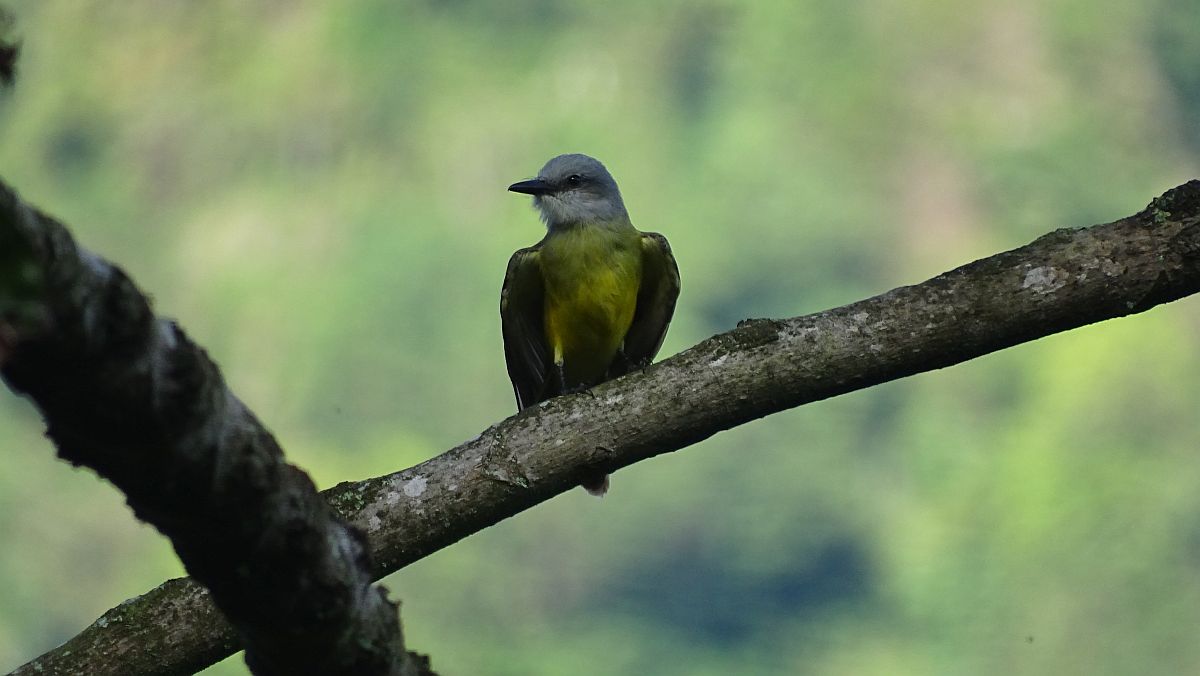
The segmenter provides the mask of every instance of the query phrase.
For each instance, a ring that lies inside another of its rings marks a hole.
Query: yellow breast
[[[544,244],[542,252],[543,273],[545,281],[545,333],[557,364],[561,364],[566,375],[573,384],[589,386],[602,381],[633,320],[641,277],[641,258],[637,230],[631,235],[581,227],[573,232],[558,234]]]

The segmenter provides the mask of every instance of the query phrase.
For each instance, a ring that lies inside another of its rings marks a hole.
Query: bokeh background
[[[215,357],[238,392],[322,487],[400,469],[437,454],[515,411],[501,352],[497,300],[508,254],[543,234],[527,200],[504,191],[558,152],[583,151],[603,159],[619,181],[636,225],[668,235],[681,265],[684,289],[663,357],[749,317],[794,316],[857,300],[1023,243],[1053,228],[1106,222],[1135,212],[1164,190],[1200,174],[1200,9],[1195,0],[922,0],[606,3],[565,0],[391,2],[6,0],[25,43],[18,86],[0,100],[0,174],[29,200],[65,220],[84,244],[119,263]],[[1200,417],[1200,304],[1193,299],[771,417],[618,473],[604,501],[573,490],[389,577],[410,642],[447,675],[990,674],[1200,674]],[[56,459],[28,402],[0,392],[0,669],[13,668],[73,635],[108,608],[182,572],[164,539],[134,519],[113,487]],[[239,655],[204,673],[246,674]]]

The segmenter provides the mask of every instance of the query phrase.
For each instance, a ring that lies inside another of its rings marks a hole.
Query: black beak
[[[551,186],[546,182],[539,178],[516,182],[508,187],[509,191],[533,195],[543,195],[552,192]]]

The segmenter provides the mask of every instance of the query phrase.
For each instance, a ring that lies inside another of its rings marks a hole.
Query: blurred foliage
[[[19,44],[13,42],[8,34],[13,24],[13,18],[4,8],[0,7],[0,90],[11,85],[15,77],[16,60],[19,54]]]
[[[0,102],[0,174],[32,202],[65,220],[84,243],[124,266],[222,365],[231,384],[321,485],[385,473],[427,459],[514,411],[500,347],[497,294],[508,254],[542,235],[528,202],[503,190],[559,152],[583,151],[605,160],[621,184],[636,225],[668,234],[682,267],[684,290],[664,356],[752,316],[792,316],[859,299],[1025,242],[1052,228],[1108,221],[1134,212],[1200,167],[1200,61],[1192,0],[767,2],[387,1],[308,2],[8,0],[23,46],[18,83]],[[1200,494],[1198,349],[1200,314],[1191,300],[772,417],[619,473],[603,502],[574,490],[392,576],[410,643],[446,674],[1107,674],[1200,672]],[[13,667],[71,636],[109,607],[181,572],[165,541],[133,519],[111,486],[55,460],[29,404],[0,396],[0,534],[0,668]],[[205,673],[245,674],[239,657]]]

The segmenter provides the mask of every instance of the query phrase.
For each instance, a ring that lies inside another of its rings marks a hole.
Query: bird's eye
[[[567,179],[568,184],[572,186],[578,186],[582,181],[582,177],[578,174],[571,174]]]

